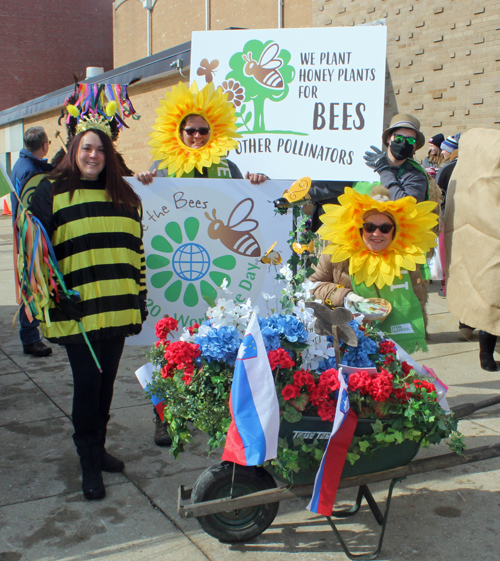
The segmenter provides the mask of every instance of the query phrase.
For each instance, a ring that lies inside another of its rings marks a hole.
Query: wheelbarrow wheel
[[[239,497],[256,492],[277,487],[275,480],[265,469],[258,467],[250,467],[235,465],[234,482],[233,481],[233,463],[223,462],[218,465],[210,467],[201,474],[194,486],[192,493],[193,504],[230,497],[232,486],[232,497]],[[222,542],[229,543],[246,542],[258,536],[268,528],[275,518],[279,507],[279,502],[244,508],[237,510],[198,517],[197,520],[205,532]]]

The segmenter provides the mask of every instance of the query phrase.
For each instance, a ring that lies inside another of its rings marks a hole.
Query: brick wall
[[[396,112],[414,114],[421,122],[422,130],[427,138],[439,133],[449,136],[474,127],[500,128],[500,88],[498,84],[498,72],[500,68],[500,5],[497,0],[450,0],[439,2],[427,0],[386,0],[382,2],[371,0],[313,0],[313,26],[352,26],[384,19],[388,28],[387,71],[384,120],[386,126]],[[425,147],[417,156],[423,158],[426,151]]]
[[[86,66],[101,66],[106,71],[112,69],[112,0],[87,0],[83,3],[79,0],[51,0],[47,2],[28,0],[17,0],[13,2],[3,2],[2,12],[0,16],[0,72],[2,79],[0,83],[0,111],[69,85],[73,82],[73,74],[84,80]]]

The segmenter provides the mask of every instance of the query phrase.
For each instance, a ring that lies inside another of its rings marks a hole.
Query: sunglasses
[[[411,137],[406,137],[402,135],[398,134],[394,135],[394,141],[397,143],[402,143],[406,141],[409,145],[414,146],[417,140],[418,139]]]
[[[211,129],[204,127],[202,127],[197,129],[195,128],[186,128],[182,129],[187,133],[188,136],[193,136],[197,132],[202,136],[209,134],[210,130]]]
[[[394,226],[394,224],[390,223],[384,223],[380,225],[375,224],[371,222],[366,222],[364,223],[363,224],[363,228],[365,232],[369,233],[373,233],[378,229],[383,234],[388,234],[393,230]]]

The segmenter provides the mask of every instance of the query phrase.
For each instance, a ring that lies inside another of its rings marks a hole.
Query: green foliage
[[[172,438],[172,445],[169,451],[177,458],[179,453],[184,452],[184,445],[192,441],[190,422],[195,427],[210,436],[208,445],[210,452],[224,444],[226,433],[230,423],[230,416],[228,404],[233,373],[232,368],[227,365],[213,362],[204,364],[192,377],[190,384],[186,384],[182,379],[183,371],[176,371],[173,377],[165,378],[161,377],[161,370],[165,363],[162,346],[150,350],[149,357],[151,363],[157,367],[157,371],[154,375],[153,382],[148,389],[148,394],[164,399],[168,405],[164,411],[169,433]]]

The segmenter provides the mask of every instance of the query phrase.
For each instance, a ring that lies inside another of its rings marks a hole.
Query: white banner
[[[166,314],[179,320],[179,336],[183,328],[204,321],[208,305],[203,296],[216,300],[219,296],[242,304],[249,298],[263,310],[267,307],[261,292],[276,295],[276,268],[260,261],[271,245],[277,242],[274,250],[280,252],[285,264],[291,254],[287,242],[292,225],[291,213],[284,216],[275,214],[273,202],[291,185],[289,181],[268,181],[256,187],[246,180],[210,179],[155,179],[151,185],[145,186],[135,180],[127,178],[142,199],[143,209],[144,242],[146,257],[149,316],[140,335],[128,339],[129,344],[148,345],[156,341],[154,324]],[[219,289],[225,277],[228,282],[228,288],[233,294],[229,296]]]
[[[385,26],[360,26],[339,28],[244,30],[192,32],[191,81],[196,81],[200,88],[210,81],[224,90],[236,108],[238,131],[243,135],[237,150],[231,152],[231,157],[243,172],[262,172],[274,178],[294,180],[305,175],[318,180],[375,180],[373,172],[364,164],[363,155],[370,145],[380,146],[383,123],[387,30]]]

